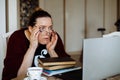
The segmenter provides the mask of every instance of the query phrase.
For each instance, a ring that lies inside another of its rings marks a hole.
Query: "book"
[[[76,64],[76,61],[70,57],[57,57],[53,58],[38,58],[38,62],[44,66],[58,65],[69,65],[67,64],[72,65]]]
[[[72,67],[70,68],[61,69],[55,70],[48,70],[44,69],[43,72],[43,74],[47,76],[51,76],[60,74],[72,71],[81,69],[81,67]]]
[[[49,70],[54,70],[66,68],[73,67],[75,65],[56,65],[48,66],[44,66],[40,64],[38,65],[44,69]]]

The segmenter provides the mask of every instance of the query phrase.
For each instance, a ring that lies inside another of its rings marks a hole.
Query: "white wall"
[[[117,0],[86,0],[86,22],[85,20],[86,26],[86,38],[92,38],[101,37],[101,32],[96,30],[99,28],[104,28],[106,29],[105,33],[109,33],[114,31],[116,30],[116,26],[115,28],[114,23],[116,22],[117,18]]]
[[[0,34],[2,34],[6,32],[6,4],[5,4],[5,0],[0,0]],[[2,78],[2,69],[3,69],[3,56],[4,54],[2,50],[5,50],[3,49],[3,45],[2,44],[3,43],[0,35],[0,49],[1,51],[0,51],[0,61],[1,63],[0,63],[0,80],[3,80],[1,79]],[[1,50],[2,49],[2,50]]]
[[[19,4],[18,6],[18,0],[8,0],[8,15],[7,13],[8,17],[8,24],[7,28],[8,26],[8,31],[12,31],[18,29],[19,27],[19,25],[18,22],[19,24],[18,17],[19,19],[18,14],[19,16],[18,12],[18,8]]]
[[[6,7],[5,0],[0,0],[0,34],[7,32],[6,31]]]
[[[117,20],[117,0],[105,0],[105,5],[106,3],[105,8],[105,24],[106,32],[104,33],[110,33],[116,31],[116,26],[114,25]]]
[[[84,37],[84,31],[85,21],[84,23],[85,19],[85,11],[84,13],[85,7],[85,1],[83,0],[66,0],[66,13],[65,11],[66,17],[65,15],[66,19],[66,21],[65,25],[66,23],[65,29],[66,27],[66,32],[64,33],[66,33],[65,37],[66,43],[66,50],[67,52],[71,52],[80,51],[82,48],[82,41]]]
[[[103,12],[104,14],[103,7],[103,0],[86,0],[86,37],[89,38],[96,37],[100,37],[101,36],[101,32],[98,32],[97,29],[102,27],[103,28],[104,27],[103,22],[104,24],[103,15],[104,15]]]
[[[19,24],[18,17],[19,19],[18,14],[19,16],[18,11],[18,5],[17,7],[18,1],[16,0],[0,0],[0,12],[1,10],[0,15],[0,20],[1,18],[0,22],[1,28],[0,26],[1,30],[0,28],[0,35],[2,33],[6,33],[6,32],[15,30],[19,28]],[[7,11],[9,13],[6,13],[6,9]]]

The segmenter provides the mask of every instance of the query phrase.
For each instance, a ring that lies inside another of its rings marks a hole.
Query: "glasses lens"
[[[51,28],[50,26],[48,29],[44,27],[40,27],[39,30],[41,32],[47,31],[48,32],[52,32],[53,30],[52,26]]]

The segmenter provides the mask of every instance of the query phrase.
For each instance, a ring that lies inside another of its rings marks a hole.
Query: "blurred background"
[[[29,17],[31,14],[35,9],[35,8],[39,7],[47,11],[52,15],[53,19],[54,29],[58,32],[62,39],[64,43],[66,51],[70,54],[80,54],[82,50],[83,46],[82,47],[83,39],[88,38],[94,38],[101,37],[102,35],[101,29],[104,30],[104,34],[110,33],[116,31],[116,26],[114,25],[115,23],[119,18],[120,14],[119,5],[120,1],[118,0],[0,0],[0,34],[8,32],[22,28],[26,27],[29,19]]]

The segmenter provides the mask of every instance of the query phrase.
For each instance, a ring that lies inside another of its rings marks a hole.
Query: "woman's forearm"
[[[21,65],[18,71],[17,77],[18,75],[18,77],[21,76],[26,76],[27,70],[27,68],[31,66],[33,61],[33,57],[36,49],[35,49],[32,47],[28,48],[28,49],[24,57]]]
[[[58,57],[57,52],[56,54],[55,50],[53,50],[49,51],[50,58],[51,57]]]

